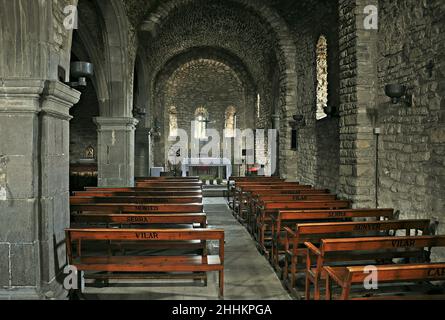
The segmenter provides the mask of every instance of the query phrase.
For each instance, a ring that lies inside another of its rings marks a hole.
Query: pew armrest
[[[306,242],[303,244],[307,247],[309,251],[318,256],[321,255],[321,251],[316,246],[309,242]]]
[[[296,235],[294,231],[288,227],[284,227],[283,229],[285,230],[287,234],[293,236],[291,237],[296,237]]]

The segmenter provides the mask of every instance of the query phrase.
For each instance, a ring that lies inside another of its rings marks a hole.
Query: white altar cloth
[[[230,160],[226,158],[184,158],[181,163],[182,169],[182,174],[184,177],[187,176],[187,172],[189,172],[189,168],[192,167],[225,167],[226,169],[226,178],[230,177],[232,174],[232,165]]]

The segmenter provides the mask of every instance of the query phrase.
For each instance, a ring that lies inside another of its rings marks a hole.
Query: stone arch
[[[280,71],[283,76],[280,84],[281,90],[280,102],[281,110],[275,110],[276,113],[284,112],[296,109],[296,85],[297,77],[295,64],[296,60],[296,48],[288,26],[284,20],[275,10],[271,8],[262,0],[231,0],[229,1],[243,5],[247,9],[255,13],[266,21],[273,31],[277,39],[277,45],[276,52],[280,67]],[[142,30],[149,32],[155,37],[163,22],[166,20],[172,11],[181,6],[192,4],[195,0],[180,0],[178,1],[171,1],[165,2],[158,6],[157,10],[149,15],[145,22],[142,26]]]
[[[122,1],[116,0],[112,0],[106,1],[96,0],[95,3],[101,15],[103,25],[106,31],[101,33],[105,44],[104,49],[104,67],[109,93],[109,98],[106,104],[108,105],[107,116],[131,117],[133,99],[132,95],[135,57],[134,49],[135,45],[130,37],[130,24]]]
[[[92,83],[96,90],[99,103],[99,111],[102,116],[108,108],[109,96],[108,86],[105,73],[105,67],[103,61],[103,59],[97,49],[95,48],[93,39],[91,37],[88,31],[83,28],[79,28],[77,31],[81,44],[85,50],[87,55],[90,60],[89,62],[93,63],[94,67],[94,75],[92,79]],[[73,42],[72,49],[74,53],[78,52],[75,43]],[[82,25],[81,18],[79,16],[79,25]]]

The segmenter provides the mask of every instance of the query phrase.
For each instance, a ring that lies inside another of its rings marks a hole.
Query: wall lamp
[[[407,93],[408,89],[405,85],[395,84],[389,84],[385,86],[385,94],[389,97],[391,98],[392,104],[399,104],[400,102],[404,103],[407,107],[411,107],[412,105],[412,94]]]
[[[293,121],[289,122],[290,126],[293,128],[299,127],[301,128],[306,126],[306,122],[304,116],[302,115],[293,115]]]
[[[87,87],[87,77],[91,78],[94,74],[94,67],[92,63],[86,62],[77,61],[75,62],[71,62],[70,67],[70,77],[78,79],[77,82],[69,82],[66,84],[73,88],[79,89],[83,89]]]
[[[134,107],[133,110],[134,117],[135,116],[140,116],[138,117],[143,118],[147,113],[145,108]]]

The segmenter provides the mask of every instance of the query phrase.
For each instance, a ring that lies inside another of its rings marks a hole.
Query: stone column
[[[149,175],[149,130],[140,124],[136,129],[135,134],[135,177],[148,177]]]
[[[340,125],[340,181],[339,192],[341,197],[353,200],[355,207],[374,207],[374,144],[373,127],[368,112],[375,107],[376,99],[376,71],[377,30],[369,30],[364,27],[365,15],[364,10],[367,5],[378,5],[378,0],[341,0],[339,4],[340,20],[340,112],[341,116]]]
[[[127,117],[113,117],[111,118],[100,117],[93,119],[98,127],[98,185],[102,187],[130,187],[134,186],[134,157],[135,135],[135,130],[138,120]]]
[[[66,263],[64,229],[69,226],[69,108],[79,101],[80,93],[57,81],[51,81],[18,79],[16,80],[2,80],[0,87],[0,242],[0,298],[11,298],[16,299],[27,298],[38,299],[67,297],[62,287],[63,275],[62,270]]]

